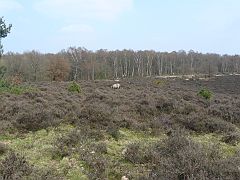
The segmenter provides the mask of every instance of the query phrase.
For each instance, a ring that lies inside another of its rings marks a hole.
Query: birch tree
[[[73,80],[76,81],[78,80],[80,71],[80,63],[82,59],[82,53],[84,49],[85,51],[85,48],[81,48],[81,47],[78,48],[74,47],[70,47],[67,51],[70,57],[72,63],[73,73]]]

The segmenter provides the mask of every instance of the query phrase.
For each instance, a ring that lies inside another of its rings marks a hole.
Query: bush
[[[194,131],[200,133],[225,133],[234,132],[236,129],[235,125],[234,125],[219,118],[210,117],[202,115],[202,116],[198,114],[194,114],[188,117],[175,117],[175,121],[181,125],[183,125],[186,129]]]
[[[0,142],[0,156],[5,153],[6,153],[8,149],[6,145],[5,144]]]
[[[63,176],[62,178],[61,176],[54,167],[47,167],[43,169],[38,168],[34,168],[32,173],[31,174],[27,179],[32,180],[64,180]]]
[[[231,145],[235,145],[234,146],[238,144],[240,141],[240,133],[236,132],[231,132],[233,133],[230,133],[224,136],[221,140],[221,141]]]
[[[239,125],[240,113],[239,108],[234,106],[235,105],[213,105],[209,107],[208,114],[211,115],[221,118],[226,121],[232,123],[236,125]]]
[[[119,127],[116,125],[109,125],[109,127],[107,129],[107,133],[113,137],[116,141],[118,140],[120,136]]]
[[[101,154],[107,154],[107,144],[104,142],[97,142],[95,143],[96,142],[92,143],[88,146],[89,150],[90,150],[96,153]]]
[[[124,149],[122,153],[124,156],[124,158],[132,163],[138,163],[140,160],[140,158],[142,154],[139,153],[140,146],[141,145],[137,143],[134,143],[127,145],[126,149]]]
[[[0,180],[18,180],[25,179],[52,180],[59,180],[63,179],[57,173],[55,169],[51,167],[47,167],[46,169],[41,169],[37,168],[30,164],[26,161],[25,157],[13,152],[10,152],[7,156],[0,164]]]
[[[149,179],[237,179],[240,175],[238,168],[239,158],[238,156],[230,158],[232,160],[224,159],[221,154],[218,146],[204,146],[200,144],[194,142],[189,139],[184,135],[180,133],[173,133],[168,139],[164,140],[163,144],[156,143],[155,147],[151,150],[152,154],[153,165],[149,174]]]
[[[161,112],[169,114],[175,110],[176,106],[176,101],[175,101],[172,99],[161,98],[157,101],[156,106],[156,108]]]
[[[7,70],[8,69],[4,66],[0,66],[0,79],[3,78]]]
[[[13,94],[17,94],[17,95],[21,94],[25,92],[29,92],[34,91],[36,90],[30,87],[27,87],[19,85],[20,84],[14,84],[16,83],[9,81],[11,80],[6,80],[0,79],[0,93],[5,92],[7,92]]]
[[[154,83],[154,84],[159,85],[165,85],[166,83],[166,81],[165,80],[157,79],[159,80],[155,80]]]
[[[71,92],[75,92],[80,93],[81,92],[81,88],[79,84],[74,81],[73,82],[72,81],[68,87],[68,91]]]
[[[143,117],[145,117],[154,116],[156,111],[156,109],[152,103],[150,102],[148,101],[150,100],[141,100],[140,102],[136,104],[136,109],[139,114]]]
[[[87,142],[87,143],[83,145],[78,148],[78,151],[80,155],[80,161],[84,161],[85,166],[85,170],[86,170],[84,174],[88,174],[86,175],[90,178],[88,179],[107,179],[107,170],[109,165],[108,164],[108,160],[106,156],[107,152],[107,147],[106,143],[102,141],[98,142],[90,141],[92,142]]]
[[[93,128],[98,128],[105,129],[109,127],[109,125],[113,126],[113,118],[111,112],[109,112],[109,110],[110,108],[104,106],[99,106],[99,104],[95,103],[91,103],[93,104],[87,105],[81,110],[80,116],[79,114],[80,124],[78,125],[82,126],[85,125],[90,126]]]
[[[212,97],[212,92],[206,89],[203,89],[199,91],[198,94],[200,96],[208,100]]]
[[[11,86],[10,82],[9,82],[6,80],[1,79],[0,82],[0,88],[9,88]]]
[[[189,114],[197,112],[197,106],[194,105],[189,103],[189,104],[184,105],[183,109],[182,110],[181,108],[179,113],[186,115],[190,115]]]
[[[33,169],[33,167],[28,163],[24,157],[19,155],[12,152],[1,162],[0,167],[0,179],[25,179],[32,173]]]
[[[106,179],[107,175],[108,164],[108,160],[101,154],[95,152],[90,149],[85,149],[80,152],[80,160],[85,162],[87,166],[87,170],[85,173],[88,175],[89,179]]]
[[[107,147],[105,143],[103,142],[95,142],[87,144],[86,144],[80,147],[78,150],[80,157],[80,161],[84,161],[85,166],[85,170],[84,174],[88,174],[86,175],[90,178],[88,179],[106,179],[107,175],[108,164],[108,160],[106,156],[105,155],[107,152]]]
[[[57,120],[55,120],[52,112],[47,109],[39,109],[41,108],[35,110],[30,109],[24,112],[18,113],[16,117],[15,116],[15,120],[13,123],[14,127],[15,127],[20,130],[27,131],[35,131],[52,126],[59,123],[57,123]]]
[[[125,159],[129,161],[134,164],[145,163],[147,163],[151,161],[151,157],[149,152],[151,152],[149,147],[145,147],[145,146],[146,145],[135,142],[135,143],[128,144],[124,150],[123,149],[122,153]]]
[[[134,143],[130,144],[123,150],[123,154],[124,158],[134,164],[135,167],[137,167],[138,172],[141,172],[141,168],[137,164],[141,165],[141,167],[146,167],[148,168],[142,171],[144,172],[141,177],[136,178],[136,176],[130,173],[130,178],[133,175],[132,179],[150,179],[148,180],[167,179],[181,180],[188,179],[204,179],[208,180],[213,179],[238,179],[240,173],[238,169],[238,165],[240,161],[239,154],[236,154],[231,157],[226,158],[221,154],[221,150],[219,146],[215,145],[205,145],[192,141],[189,136],[184,130],[179,129],[172,132],[168,137],[162,141],[156,142],[152,144],[147,146],[143,144],[138,143]]]
[[[80,129],[75,129],[70,132],[69,133],[58,138],[54,143],[53,158],[58,158],[58,157],[62,158],[70,155],[76,150],[77,152],[78,148],[76,147],[81,146],[88,142],[89,140],[96,141],[102,140],[104,137],[102,133],[99,131],[85,127]]]
[[[53,154],[53,158],[62,158],[68,156],[69,156],[73,153],[79,153],[80,157],[80,161],[83,162],[84,160],[84,165],[86,165],[84,169],[86,170],[85,174],[87,174],[90,179],[94,179],[103,178],[107,177],[106,173],[107,165],[107,159],[104,157],[107,152],[107,146],[105,142],[101,141],[104,137],[102,133],[101,132],[97,130],[84,127],[85,128],[79,129],[75,129],[70,132],[69,133],[58,138],[54,144]]]

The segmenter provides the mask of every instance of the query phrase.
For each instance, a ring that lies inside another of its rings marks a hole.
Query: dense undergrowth
[[[110,88],[112,81],[81,82],[81,93],[68,92],[69,83],[38,83],[30,84],[40,91],[26,92],[18,95],[10,94],[0,94],[1,101],[0,108],[0,179],[115,179],[121,179],[122,175],[130,179],[180,179],[238,179],[240,175],[239,169],[240,165],[240,101],[238,89],[229,86],[229,81],[225,90],[226,94],[222,93],[223,90],[218,88],[224,80],[220,79],[214,79],[209,82],[201,81],[163,80],[147,79],[143,80],[125,80],[121,82],[122,88],[115,90]],[[200,89],[208,89],[215,95],[210,99],[199,96]],[[235,86],[238,81],[234,79],[232,85]]]

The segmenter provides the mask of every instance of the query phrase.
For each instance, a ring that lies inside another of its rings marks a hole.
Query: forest
[[[20,54],[9,52],[5,54],[0,61],[0,76],[13,77],[17,77],[23,81],[60,81],[83,80],[111,79],[118,78],[152,77],[156,76],[173,75],[201,75],[210,76],[218,74],[240,74],[240,55],[234,55],[204,54],[192,51],[186,52],[182,50],[177,52],[158,52],[151,50],[142,50],[138,51],[130,50],[119,50],[111,51],[103,49],[92,51],[82,47],[71,47],[54,54],[44,54],[34,50]]]

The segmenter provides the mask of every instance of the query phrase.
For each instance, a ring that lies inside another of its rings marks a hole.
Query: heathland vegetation
[[[5,179],[120,179],[123,175],[130,179],[238,179],[240,175],[239,167],[240,163],[240,132],[239,128],[240,108],[240,76],[226,76],[203,80],[163,79],[148,78],[120,80],[121,89],[112,89],[111,85],[115,82],[102,80],[96,81],[62,82],[43,82],[27,83],[33,90],[23,91],[20,95],[5,91],[0,93],[1,102],[0,107],[0,177]],[[209,92],[211,92],[211,98],[209,98]]]
[[[191,51],[187,53],[183,51],[175,52],[135,51],[131,50],[113,51],[101,50],[94,52],[81,48],[70,48],[55,54],[42,54],[36,51],[27,52],[22,54],[14,53],[7,53],[2,56],[0,66],[0,180],[31,179],[54,180],[64,179],[81,180],[94,179],[125,180],[194,180],[198,179],[207,180],[238,180],[240,176],[240,75],[240,56],[234,56],[211,54],[203,54]],[[7,27],[1,18],[1,38],[6,37],[12,26]],[[110,87],[116,82],[122,85],[119,90]],[[220,73],[222,76],[212,76]],[[167,79],[170,74],[173,78]]]

